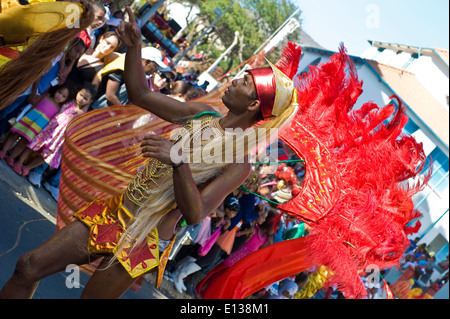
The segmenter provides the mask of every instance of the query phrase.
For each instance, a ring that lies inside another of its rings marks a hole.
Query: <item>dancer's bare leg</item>
[[[0,292],[0,298],[32,298],[40,280],[52,274],[65,270],[66,266],[70,264],[75,264],[79,265],[88,263],[99,257],[90,254],[87,249],[89,237],[89,230],[85,225],[78,221],[74,221],[59,231],[39,247],[21,256],[18,261],[13,275]]]
[[[123,293],[125,293],[138,278],[132,278],[121,264],[116,260],[110,265],[110,258],[104,258],[86,285],[81,296],[82,299],[117,299],[121,297]]]

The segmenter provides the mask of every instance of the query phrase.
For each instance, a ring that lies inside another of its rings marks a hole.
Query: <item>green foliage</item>
[[[217,34],[223,46],[226,48],[230,46],[234,39],[234,34],[236,30],[244,37],[242,42],[243,46],[236,45],[227,58],[220,63],[220,67],[225,70],[232,68],[239,65],[238,53],[240,52],[242,61],[249,59],[265,40],[267,40],[280,25],[295,11],[297,7],[292,0],[236,0],[227,13],[222,16],[211,31]],[[211,24],[217,17],[215,10],[218,8],[223,11],[229,6],[231,0],[192,0],[186,1],[178,0],[182,2],[199,5],[201,16],[207,19]],[[198,45],[198,51],[203,50],[210,59],[214,60],[218,58],[222,52],[217,47],[209,45],[209,36],[204,36]],[[232,59],[232,63],[228,62]]]

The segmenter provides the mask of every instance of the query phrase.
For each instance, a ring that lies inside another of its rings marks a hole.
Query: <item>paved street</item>
[[[4,285],[13,272],[17,260],[22,254],[35,248],[49,238],[55,231],[56,203],[51,196],[43,187],[36,189],[26,179],[15,174],[4,161],[0,161],[0,288]],[[88,275],[80,271],[80,288],[66,288],[66,278],[74,273],[64,271],[46,278],[41,281],[34,296],[35,299],[78,299],[84,286],[89,279]],[[144,280],[141,287],[137,292],[130,290],[123,295],[121,299],[159,299],[167,297],[158,290],[154,289],[151,283]]]

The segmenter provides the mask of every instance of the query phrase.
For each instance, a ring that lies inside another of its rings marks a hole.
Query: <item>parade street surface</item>
[[[35,188],[24,178],[14,173],[4,160],[0,162],[0,287],[3,287],[14,271],[16,262],[21,255],[39,246],[55,233],[56,212],[57,204],[48,192],[43,187]],[[79,286],[73,279],[75,272],[73,268],[42,279],[32,299],[78,299],[84,287],[89,279],[89,275],[79,270]],[[123,295],[121,299],[165,299],[170,298],[154,288],[153,284],[143,279],[140,288],[130,289]]]
[[[55,231],[56,214],[57,204],[44,188],[35,188],[24,178],[15,174],[5,161],[0,161],[0,277],[0,288],[4,285],[13,273],[17,261],[20,256],[44,243]],[[134,299],[149,305],[158,305],[164,307],[168,312],[170,318],[232,318],[236,317],[249,319],[254,316],[260,318],[273,318],[275,313],[279,314],[295,305],[291,302],[282,304],[279,300],[197,300],[188,295],[180,295],[167,280],[163,280],[159,289],[154,289],[154,279],[148,276],[148,280],[143,280],[139,289],[129,289],[120,299],[127,299],[127,304]],[[63,301],[79,299],[83,289],[89,279],[89,275],[80,270],[80,284],[78,289],[70,279],[74,272],[69,269],[42,279],[32,299],[42,300],[39,304],[33,303],[33,308],[46,305],[53,300]],[[14,307],[19,304],[9,300],[2,304]],[[142,299],[153,299],[146,301]]]

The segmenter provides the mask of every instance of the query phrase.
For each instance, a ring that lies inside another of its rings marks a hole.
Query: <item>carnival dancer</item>
[[[148,89],[141,61],[141,34],[131,9],[126,7],[131,22],[122,22],[117,29],[117,33],[128,48],[125,63],[125,81],[130,98],[135,104],[172,123],[184,123],[179,133],[170,140],[151,134],[141,143],[143,156],[150,159],[133,179],[124,193],[106,200],[94,201],[75,214],[76,220],[60,230],[40,247],[21,256],[13,275],[0,292],[2,298],[31,298],[40,279],[65,269],[68,264],[85,264],[97,258],[103,257],[98,269],[93,273],[82,294],[81,298],[118,298],[143,274],[151,270],[158,270],[158,281],[162,276],[167,258],[174,240],[174,230],[178,221],[182,217],[190,224],[196,224],[218,207],[225,197],[242,184],[251,170],[251,164],[246,162],[249,149],[239,155],[238,142],[246,141],[244,145],[257,145],[256,141],[264,133],[264,139],[270,139],[270,128],[278,128],[289,122],[297,110],[297,94],[291,79],[296,72],[301,49],[294,45],[289,46],[277,64],[254,72],[232,82],[222,99],[229,111],[223,118],[210,106],[196,102],[181,102]],[[197,162],[196,153],[206,148],[211,156]],[[262,120],[267,120],[257,128],[265,128],[256,134],[252,126]],[[233,156],[230,161],[222,161],[229,147]],[[232,134],[224,129],[235,129],[244,130],[244,134]],[[177,148],[182,152],[178,158],[170,152]],[[222,152],[210,152],[213,146],[218,146]]]

